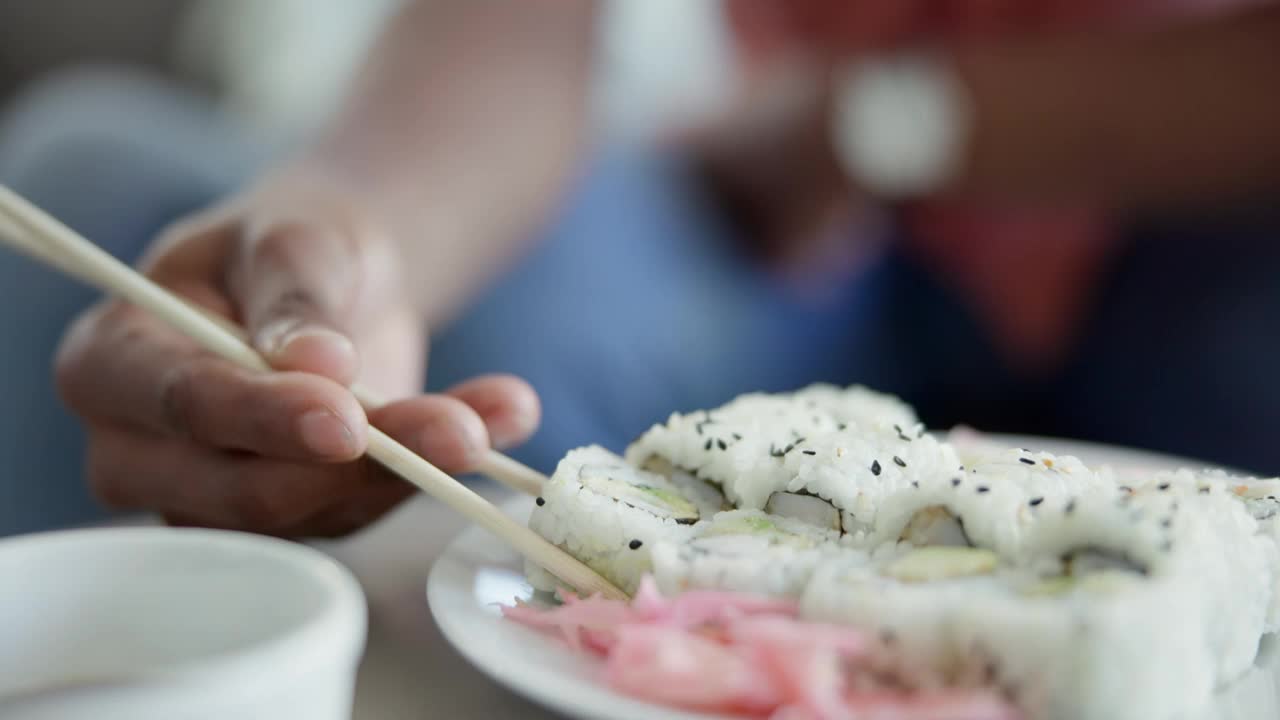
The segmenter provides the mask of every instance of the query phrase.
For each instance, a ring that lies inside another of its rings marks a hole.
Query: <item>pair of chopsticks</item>
[[[248,369],[270,373],[270,365],[246,343],[244,331],[191,305],[130,268],[8,188],[0,184],[0,242],[63,273],[146,310],[217,355]],[[367,456],[503,540],[511,547],[580,592],[623,599],[627,596],[591,569],[508,516],[464,485],[376,428],[370,426]],[[539,473],[496,451],[490,452],[478,470],[522,492],[538,495],[545,478]],[[368,410],[383,403],[365,388],[353,387],[352,392]]]

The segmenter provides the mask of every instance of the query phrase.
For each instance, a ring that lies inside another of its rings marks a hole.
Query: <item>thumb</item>
[[[358,352],[347,334],[356,297],[363,284],[363,265],[352,241],[339,231],[326,230],[303,224],[289,224],[246,234],[230,272],[230,289],[255,348],[277,369],[315,373],[349,386],[356,378],[359,368]]]

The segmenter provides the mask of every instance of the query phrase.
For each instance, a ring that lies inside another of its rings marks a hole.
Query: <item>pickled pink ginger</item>
[[[871,668],[874,643],[854,628],[801,621],[795,602],[718,591],[691,591],[672,598],[663,598],[650,578],[645,578],[631,603],[565,595],[561,606],[545,610],[526,605],[503,608],[504,616],[527,625],[557,633],[572,647],[594,653],[604,659],[604,678],[612,688],[643,700],[684,709],[783,720],[1019,720],[1019,711],[991,690],[961,690],[914,693],[878,687]]]

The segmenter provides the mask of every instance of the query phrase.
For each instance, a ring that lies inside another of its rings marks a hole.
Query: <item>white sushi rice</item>
[[[658,475],[638,470],[603,448],[593,446],[569,452],[546,483],[530,517],[529,527],[627,592],[634,593],[642,577],[652,569],[650,556],[653,546],[662,540],[679,542],[692,536],[691,526],[671,517],[664,517],[593,487],[592,479],[602,477],[634,487],[653,487],[664,493],[680,495],[678,487]],[[529,573],[530,582],[540,591],[555,591],[555,578],[537,570]]]
[[[892,427],[917,428],[914,412],[895,398],[858,387],[843,390],[819,384],[790,395],[747,394],[716,410],[672,415],[665,424],[654,426],[628,449],[626,458],[638,467],[655,456],[720,486],[736,507],[763,509],[772,494],[786,487],[793,475],[785,460],[793,452],[804,455],[806,441],[853,426],[870,431],[890,432]]]
[[[529,526],[628,591],[651,572],[665,593],[705,587],[799,598],[806,617],[864,627],[894,649],[902,681],[914,688],[993,683],[1014,697],[1033,719],[1182,720],[1207,705],[1214,690],[1250,671],[1262,636],[1280,629],[1280,479],[1235,478],[1220,472],[1161,473],[1124,485],[1108,468],[1090,468],[1076,458],[995,446],[958,432],[946,443],[925,432],[912,410],[898,399],[868,390],[819,385],[788,395],[749,394],[715,410],[676,415],[648,431],[620,457],[596,447],[574,451],[559,465],[531,518]],[[555,579],[530,566],[531,583],[549,590]]]

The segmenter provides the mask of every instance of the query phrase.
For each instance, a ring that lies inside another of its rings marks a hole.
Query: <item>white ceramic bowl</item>
[[[350,717],[356,667],[364,648],[367,610],[358,583],[345,568],[321,553],[294,543],[241,533],[171,528],[115,528],[57,532],[20,537],[0,542],[0,717],[12,720],[186,720],[296,718],[331,720]]]

